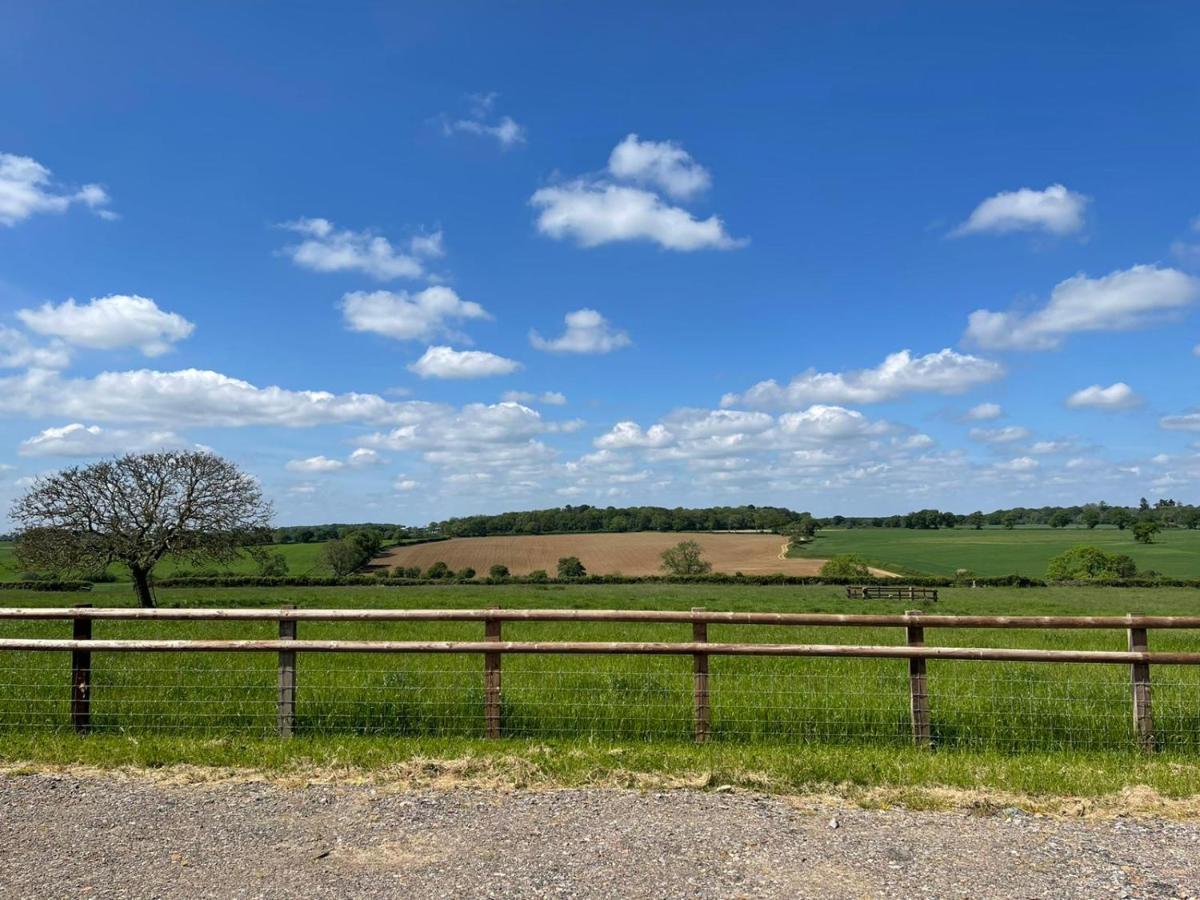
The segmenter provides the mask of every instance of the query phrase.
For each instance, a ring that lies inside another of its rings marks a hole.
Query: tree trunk
[[[150,587],[149,570],[138,567],[131,566],[130,569],[135,590],[140,606],[152,608],[157,606]]]

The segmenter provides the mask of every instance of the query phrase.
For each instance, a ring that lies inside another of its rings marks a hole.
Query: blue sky
[[[1192,4],[1101,4],[1081,18],[1073,4],[780,5],[776,4],[581,4],[496,8],[491,4],[369,5],[175,4],[158,8],[121,4],[3,5],[0,56],[0,498],[6,504],[37,474],[127,449],[203,445],[234,459],[261,479],[282,521],[375,520],[421,522],[456,514],[569,503],[696,505],[746,502],[860,514],[1169,496],[1196,502],[1200,430],[1200,183],[1195,175],[1200,112],[1194,57],[1200,14]]]

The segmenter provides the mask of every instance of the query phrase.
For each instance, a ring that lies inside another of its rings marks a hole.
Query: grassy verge
[[[6,734],[0,737],[0,770],[13,775],[61,766],[113,769],[132,767],[155,770],[172,780],[193,781],[233,777],[259,777],[292,783],[331,780],[376,780],[407,788],[491,787],[503,789],[577,787],[661,788],[686,787],[709,789],[731,786],[773,793],[834,795],[862,805],[889,804],[922,807],[1014,805],[1050,811],[1073,811],[1063,798],[1086,801],[1081,810],[1200,814],[1200,759],[1118,753],[1004,754],[963,752],[925,752],[907,748],[844,748],[779,744],[698,746],[680,742],[637,743],[593,741],[489,741],[456,739],[300,738],[289,741],[188,738]]]

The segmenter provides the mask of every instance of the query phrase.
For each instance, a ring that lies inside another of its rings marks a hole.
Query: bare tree
[[[21,526],[16,551],[23,565],[62,572],[87,573],[101,571],[114,561],[128,567],[140,605],[155,606],[149,578],[159,559],[170,557],[193,562],[228,562],[238,557],[243,547],[268,541],[271,509],[255,480],[228,461],[208,452],[185,451],[132,454],[82,467],[73,467],[37,480],[29,492],[15,502],[10,517]]]

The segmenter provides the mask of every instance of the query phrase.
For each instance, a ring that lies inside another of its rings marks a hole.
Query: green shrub
[[[425,571],[424,576],[426,579],[437,580],[444,579],[451,576],[452,573],[448,565],[443,561],[438,561],[433,564]]]
[[[469,566],[462,569],[456,573],[455,577],[459,580],[465,581],[474,579],[476,575],[476,570]]]
[[[549,578],[548,573],[544,570],[538,569],[530,572],[527,577],[530,582],[546,582]]]
[[[502,579],[510,577],[510,571],[507,566],[500,564],[493,564],[489,570],[489,577],[493,579]]]
[[[557,567],[557,576],[560,578],[581,578],[586,576],[586,569],[578,557],[572,556],[558,559]]]
[[[865,560],[857,554],[842,554],[833,556],[825,561],[820,570],[820,576],[828,578],[847,578],[852,579],[870,577],[871,573]]]
[[[1137,573],[1136,565],[1133,559],[1127,555],[1110,553],[1094,546],[1080,545],[1067,550],[1050,560],[1047,571],[1047,578],[1052,581],[1087,581],[1110,582],[1134,577]]]

